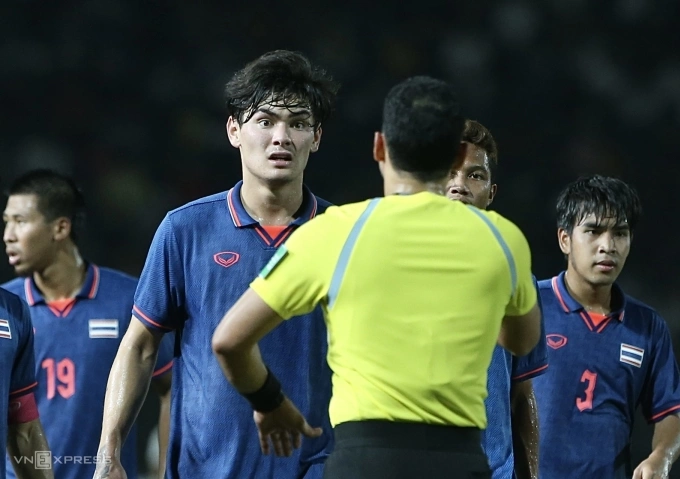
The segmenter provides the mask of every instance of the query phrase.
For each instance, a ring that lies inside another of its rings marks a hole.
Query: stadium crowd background
[[[75,176],[88,199],[88,221],[81,248],[90,260],[138,275],[153,233],[166,211],[192,199],[229,188],[240,176],[239,156],[224,136],[223,84],[234,71],[265,51],[280,48],[299,50],[330,71],[342,84],[335,115],[325,126],[320,151],[311,157],[306,181],[317,194],[337,204],[382,194],[379,174],[371,159],[372,133],[379,128],[382,100],[389,87],[406,76],[423,73],[450,80],[458,86],[464,113],[490,127],[500,147],[499,193],[493,207],[520,225],[531,243],[536,276],[543,279],[560,271],[564,263],[555,238],[554,199],[560,188],[579,175],[596,172],[620,177],[640,190],[645,212],[620,282],[625,290],[655,307],[666,318],[680,352],[680,280],[676,273],[680,261],[675,210],[680,203],[680,191],[675,191],[680,170],[680,3],[675,0],[612,0],[604,3],[581,0],[501,0],[455,2],[454,6],[428,0],[413,2],[307,2],[293,6],[274,2],[141,2],[106,0],[46,2],[10,0],[0,3],[4,39],[0,44],[0,103],[4,119],[0,135],[0,174],[4,187],[13,176],[34,167],[52,167]],[[638,420],[633,457],[642,458],[649,449],[651,430]],[[13,277],[5,260],[0,263],[0,282]],[[151,404],[141,420],[143,431],[153,419]],[[680,479],[680,465],[671,476]]]

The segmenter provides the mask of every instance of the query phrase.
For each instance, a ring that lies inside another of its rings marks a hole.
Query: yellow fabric
[[[531,274],[530,250],[524,235],[513,223],[493,212],[483,212],[425,191],[414,195],[382,197],[365,222],[351,251],[337,296],[329,309],[328,300],[329,287],[343,247],[354,224],[367,207],[368,202],[333,207],[298,229],[287,241],[277,257],[251,285],[260,297],[285,319],[311,311],[319,302],[324,310],[329,334],[328,362],[333,372],[333,397],[329,408],[333,426],[346,421],[373,419],[418,422],[484,428],[487,370],[504,315],[526,314],[536,304],[536,293]],[[516,293],[511,297],[512,283],[509,263],[497,238],[478,213],[486,216],[502,235],[514,260],[517,274]]]

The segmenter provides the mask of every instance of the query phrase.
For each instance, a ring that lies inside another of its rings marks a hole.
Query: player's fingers
[[[306,436],[307,437],[312,438],[320,437],[323,431],[322,428],[318,427],[313,428],[305,421],[302,426],[300,432]]]
[[[297,449],[301,446],[301,436],[300,432],[296,431],[292,433],[291,434],[294,448]]]
[[[291,457],[293,450],[293,446],[292,442],[291,437],[288,433],[283,433],[282,436],[282,442],[284,455],[287,457]]]
[[[280,457],[284,455],[284,449],[283,447],[281,435],[278,433],[273,433],[271,436],[271,440],[274,448],[275,454]]]
[[[258,434],[261,450],[263,454],[268,455],[269,453],[269,441],[267,435],[264,435],[262,432],[258,431]]]

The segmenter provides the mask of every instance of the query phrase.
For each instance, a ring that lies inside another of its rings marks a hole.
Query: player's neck
[[[567,270],[565,277],[565,284],[568,291],[571,296],[588,311],[603,314],[609,314],[611,311],[611,299],[612,285],[592,285],[573,271]]]
[[[300,180],[274,185],[264,183],[252,178],[244,178],[241,190],[241,199],[245,209],[251,217],[263,225],[287,225],[293,221],[295,213],[299,210],[303,200],[302,176]]]
[[[44,298],[47,302],[63,299],[69,299],[75,297],[82,288],[86,277],[86,265],[79,252],[76,246],[73,245],[67,249],[60,251],[57,255],[56,259],[51,264],[41,271],[33,273],[33,278],[37,286]]]
[[[446,180],[440,181],[424,182],[407,173],[395,171],[391,169],[383,172],[384,186],[384,196],[399,194],[397,195],[409,195],[427,191],[439,195],[444,195],[446,190]]]

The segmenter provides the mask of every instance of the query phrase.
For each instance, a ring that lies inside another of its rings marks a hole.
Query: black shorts
[[[342,423],[334,428],[335,440],[335,448],[327,460],[323,479],[491,479],[491,474],[486,457],[482,451],[480,433],[479,429],[431,425],[427,424],[381,421],[359,421]]]

